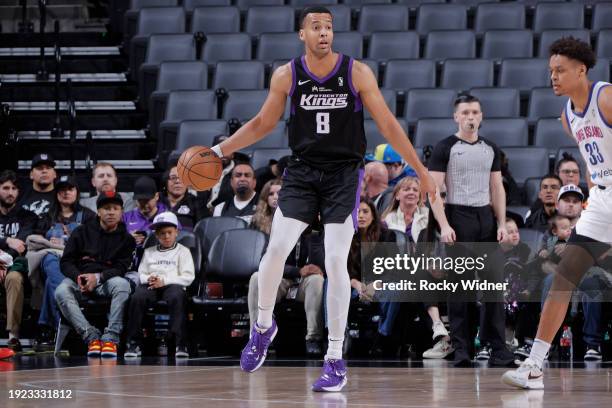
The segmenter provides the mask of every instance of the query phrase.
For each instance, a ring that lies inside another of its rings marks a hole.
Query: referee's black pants
[[[475,304],[477,293],[463,291],[460,286],[457,292],[448,294],[448,312],[449,316],[452,342],[455,349],[455,361],[471,360],[474,346],[474,335],[480,320],[480,336],[481,342],[489,343],[492,348],[492,357],[508,352],[505,346],[505,315],[503,299],[503,292],[488,292],[483,295],[480,317],[470,312],[470,306]],[[457,282],[479,278],[481,282],[485,279],[491,282],[503,282],[503,272],[504,258],[497,242],[497,225],[492,206],[474,207],[446,204],[446,211],[447,218],[451,226],[455,231],[458,243],[478,243],[474,245],[456,245],[448,247],[448,253],[450,257],[471,256],[485,256],[485,268],[478,272],[477,278],[473,273],[467,272],[460,275],[456,273],[450,273],[448,278]]]

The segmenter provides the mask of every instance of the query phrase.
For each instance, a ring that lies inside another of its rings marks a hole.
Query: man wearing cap
[[[116,170],[112,164],[105,162],[98,162],[93,169],[91,183],[96,190],[96,195],[92,197],[82,198],[80,202],[82,206],[90,209],[95,212],[98,195],[107,191],[116,191],[118,180]],[[124,205],[123,212],[131,211],[136,206],[132,199],[131,194],[120,192]]]
[[[170,316],[169,333],[174,339],[176,344],[175,358],[187,358],[188,354],[186,346],[186,294],[185,290],[192,282],[195,276],[193,259],[189,249],[177,242],[179,224],[175,214],[168,211],[157,215],[150,227],[154,232],[159,244],[147,248],[138,269],[140,283],[130,301],[129,306],[127,332],[128,346],[124,358],[137,358],[141,356],[140,339],[142,335],[141,328],[144,315],[150,305],[159,300],[167,301]]]
[[[134,240],[121,221],[123,201],[118,193],[109,191],[99,195],[97,202],[98,217],[83,224],[75,229],[68,240],[60,263],[61,271],[66,277],[58,287],[55,293],[56,302],[62,314],[88,344],[88,356],[94,357],[98,356],[116,358],[118,344],[123,327],[123,312],[131,290],[130,285],[124,277],[130,266],[135,245]],[[111,303],[108,322],[103,334],[86,320],[79,306],[79,301],[86,295],[111,298]]]
[[[575,226],[582,212],[583,207],[584,195],[582,191],[578,186],[572,184],[568,184],[560,188],[558,196],[556,208],[558,214],[569,218],[571,223],[572,228]]]
[[[31,188],[25,189],[19,199],[19,205],[25,209],[33,212],[39,217],[49,212],[54,200],[54,180],[56,179],[55,162],[49,154],[43,153],[34,156],[31,163],[30,179],[32,180],[32,184]]]

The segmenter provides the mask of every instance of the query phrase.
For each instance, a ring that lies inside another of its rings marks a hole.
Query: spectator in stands
[[[186,289],[193,281],[195,277],[195,268],[190,249],[177,242],[179,223],[175,214],[171,212],[164,212],[157,215],[150,227],[156,235],[159,245],[150,247],[145,250],[143,258],[138,269],[140,282],[129,302],[128,313],[129,318],[126,335],[128,342],[127,350],[124,355],[125,358],[137,358],[141,356],[141,349],[139,340],[142,335],[142,322],[147,309],[158,300],[163,300],[167,302],[170,318],[168,332],[176,344],[175,358],[188,358],[186,331],[186,306],[187,302]]]
[[[563,186],[569,184],[579,185],[581,176],[579,163],[577,161],[571,154],[566,152],[555,166],[555,172],[561,180]]]
[[[16,174],[11,170],[6,170],[0,173],[0,249],[12,257],[11,266],[0,269],[0,282],[6,290],[6,306],[8,339],[8,346],[16,351],[21,351],[21,344],[19,340],[19,333],[22,317],[24,297],[24,284],[27,280],[27,263],[24,257],[26,250],[26,238],[35,231],[38,220],[36,214],[17,205],[17,200],[19,193]]]
[[[19,205],[25,209],[33,212],[39,217],[49,212],[55,196],[54,187],[54,180],[56,179],[55,162],[49,154],[42,153],[34,156],[31,163],[30,179],[32,180],[32,185],[28,189],[24,189],[19,199]]]
[[[509,161],[507,157],[503,151],[500,151],[501,171],[503,185],[506,193],[506,205],[520,205],[522,201],[521,194],[520,190],[509,169]]]
[[[117,347],[123,327],[123,313],[130,294],[130,285],[124,277],[132,261],[132,256],[135,246],[134,238],[127,232],[125,224],[121,222],[124,204],[120,195],[112,191],[107,191],[100,194],[97,199],[98,217],[76,228],[68,239],[60,264],[61,271],[66,277],[58,287],[55,293],[56,302],[62,314],[78,333],[88,344],[88,356],[93,357],[99,356],[117,358]],[[99,330],[88,322],[78,304],[83,296],[93,296],[111,298],[111,303],[107,326],[102,335]]]
[[[365,169],[364,180],[362,185],[363,189],[362,195],[368,199],[373,201],[375,205],[378,205],[383,193],[388,187],[388,172],[386,166],[377,161],[374,161],[366,164]]]
[[[40,220],[39,231],[42,235],[32,235],[27,239],[28,251],[27,255],[30,280],[35,291],[40,285],[42,289],[42,300],[38,322],[39,326],[39,332],[38,345],[42,347],[50,345],[53,331],[59,321],[59,312],[55,300],[55,291],[64,278],[60,268],[60,260],[66,243],[73,230],[80,225],[97,217],[95,213],[79,204],[79,191],[76,179],[70,176],[61,176],[55,184],[55,199],[50,211]]]
[[[391,202],[387,208],[382,214],[381,218],[386,227],[404,232],[409,240],[413,242],[417,242],[420,232],[427,226],[428,220],[428,211],[426,207],[421,204],[421,198],[419,178],[407,176],[397,183],[394,188]]]
[[[526,217],[525,227],[541,231],[545,231],[548,227],[550,218],[556,213],[557,196],[562,185],[561,179],[557,175],[551,174],[544,177],[540,183],[540,190],[538,194],[538,201],[534,203]]]
[[[242,218],[249,224],[256,210],[257,202],[257,195],[255,191],[256,181],[253,168],[250,164],[245,163],[241,163],[235,165],[231,173],[231,187],[234,193],[234,196],[219,204],[214,209],[213,216],[232,216]]]
[[[256,190],[259,195],[262,188],[268,181],[276,179],[281,178],[291,156],[285,156],[277,160],[270,160],[269,165],[255,170],[256,183],[257,187]]]
[[[305,342],[307,354],[312,356],[321,354],[323,334],[322,311],[324,275],[324,253],[322,240],[320,236],[307,229],[302,235],[296,246],[288,257],[284,269],[283,276],[277,293],[276,304],[285,298],[294,299],[303,303],[306,315],[307,327]],[[281,180],[271,180],[263,187],[251,225],[255,228],[267,234],[270,233],[273,215],[278,205],[278,194],[281,188]],[[249,315],[251,327],[256,323],[258,311],[258,273],[256,272],[250,277],[248,296]]]
[[[574,227],[580,216],[583,208],[583,202],[585,197],[581,189],[577,186],[572,184],[562,186],[558,194],[557,207],[557,214],[567,217],[570,220],[572,229]]]
[[[95,212],[97,211],[96,206],[98,196],[104,192],[110,191],[115,192],[117,188],[118,180],[116,170],[112,164],[104,162],[99,162],[94,166],[92,176],[91,183],[96,191],[96,195],[88,198],[82,198],[80,201],[81,205]],[[123,211],[125,212],[133,210],[135,208],[135,204],[131,197],[131,195],[126,193],[119,193],[121,196],[124,203]]]
[[[176,164],[162,176],[163,187],[162,189],[164,193],[161,197],[161,203],[176,215],[183,230],[191,231],[197,222],[203,218],[210,215],[207,210],[204,214],[198,205],[196,197],[188,192],[187,188],[178,176]]]
[[[373,155],[366,155],[366,161],[379,161],[383,163],[387,169],[388,173],[388,186],[391,187],[395,186],[401,179],[407,176],[416,177],[416,172],[408,164],[404,163],[400,155],[388,144],[381,144],[377,146]]]

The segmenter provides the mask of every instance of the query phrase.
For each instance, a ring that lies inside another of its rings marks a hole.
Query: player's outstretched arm
[[[365,64],[355,61],[352,68],[353,85],[359,94],[364,105],[371,114],[378,128],[382,134],[403,159],[414,169],[421,181],[421,188],[423,195],[429,194],[430,201],[435,201],[436,188],[435,183],[426,168],[421,162],[407,135],[393,114],[389,109],[380,91],[375,77],[370,68]]]
[[[227,155],[251,145],[262,139],[273,130],[284,113],[286,100],[292,84],[292,73],[290,64],[285,64],[277,69],[273,74],[271,80],[269,93],[263,105],[257,115],[250,120],[228,139],[218,145],[223,155]]]

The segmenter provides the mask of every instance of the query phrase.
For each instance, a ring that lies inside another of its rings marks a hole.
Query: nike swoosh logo
[[[298,82],[298,86],[299,84],[300,86],[307,83],[311,81],[312,80],[307,80],[303,81],[299,80]]]
[[[528,375],[528,379],[530,380],[534,379],[538,379],[542,376],[541,375],[537,376],[532,376],[531,373]]]

